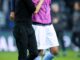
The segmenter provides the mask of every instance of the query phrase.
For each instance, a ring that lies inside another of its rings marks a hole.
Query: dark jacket
[[[3,0],[0,0],[0,11],[2,11]]]
[[[31,22],[32,18],[30,17],[32,17],[32,13],[35,11],[35,7],[33,3],[32,4],[32,0],[10,0],[11,2],[11,10],[14,11],[15,11],[15,20],[14,21],[18,23],[23,23],[23,22],[27,24],[31,24],[32,20]]]
[[[74,11],[73,15],[73,19],[72,24],[73,22],[72,28],[73,32],[80,32],[80,11]]]

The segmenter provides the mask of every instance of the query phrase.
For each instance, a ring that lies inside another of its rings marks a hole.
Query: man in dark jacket
[[[19,55],[18,60],[34,60],[34,59],[37,55],[37,46],[35,36],[34,31],[32,27],[32,17],[31,19],[32,15],[32,14],[35,10],[35,8],[32,2],[32,0],[10,0],[11,2],[11,14],[10,15],[11,19],[14,19],[15,24],[13,34],[15,38],[16,42],[16,43],[18,50]],[[29,50],[29,54],[27,57],[27,48]]]
[[[79,52],[78,56],[80,57],[80,2],[75,2],[74,5],[74,9],[72,22],[73,23],[72,28],[72,33],[73,31],[72,38],[72,43],[78,47],[79,47]]]
[[[72,28],[72,15],[74,11],[74,7],[73,9],[75,2],[80,2],[80,0],[64,0],[66,4],[66,8],[67,7],[69,11],[67,12],[65,13],[67,13],[68,21],[68,29],[71,30]]]
[[[71,37],[71,40],[73,44],[79,47],[79,55],[78,56],[80,57],[80,0],[65,0],[67,6],[71,9],[71,21],[69,20],[70,23],[69,23],[69,26],[71,26],[71,30],[72,30],[72,37]],[[72,24],[72,25],[71,25]]]

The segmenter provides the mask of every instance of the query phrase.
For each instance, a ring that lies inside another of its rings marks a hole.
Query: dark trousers
[[[19,56],[18,55],[18,60],[33,60],[38,54],[36,41],[35,36],[34,30],[33,29],[31,25],[31,27],[27,27],[27,25],[25,24],[16,24],[14,28],[13,34],[15,38],[17,47],[18,48],[18,52]],[[27,57],[27,48],[29,51],[29,55]]]
[[[61,31],[56,31],[57,35],[58,36],[60,45],[63,51],[66,51],[65,43],[63,39],[64,34],[63,33],[65,32]]]
[[[80,32],[73,32],[72,37],[72,43],[79,47],[80,49]]]

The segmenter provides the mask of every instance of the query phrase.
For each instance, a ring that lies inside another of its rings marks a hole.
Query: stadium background
[[[9,6],[9,0],[0,0],[0,60],[17,60],[17,50],[15,40],[13,36],[12,31],[14,26],[14,22],[9,19],[9,15],[10,11]],[[78,48],[76,46],[72,45],[70,38],[71,40],[71,32],[67,31],[69,32],[65,32],[64,37],[65,39],[66,37],[65,41],[65,45],[67,49],[67,56],[63,56],[62,53],[63,53],[61,49],[60,48],[59,54],[60,55],[56,57],[55,60],[80,60],[80,57],[77,57],[78,52]],[[61,9],[66,10],[64,7]],[[68,9],[67,10],[68,12]]]

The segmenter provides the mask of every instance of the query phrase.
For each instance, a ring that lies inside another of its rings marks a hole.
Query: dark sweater
[[[11,10],[14,11],[15,11],[15,20],[14,21],[18,23],[26,23],[27,25],[31,25],[32,21],[32,17],[31,19],[32,15],[32,14],[35,10],[35,7],[33,3],[32,4],[32,0],[10,0],[11,2]]]

